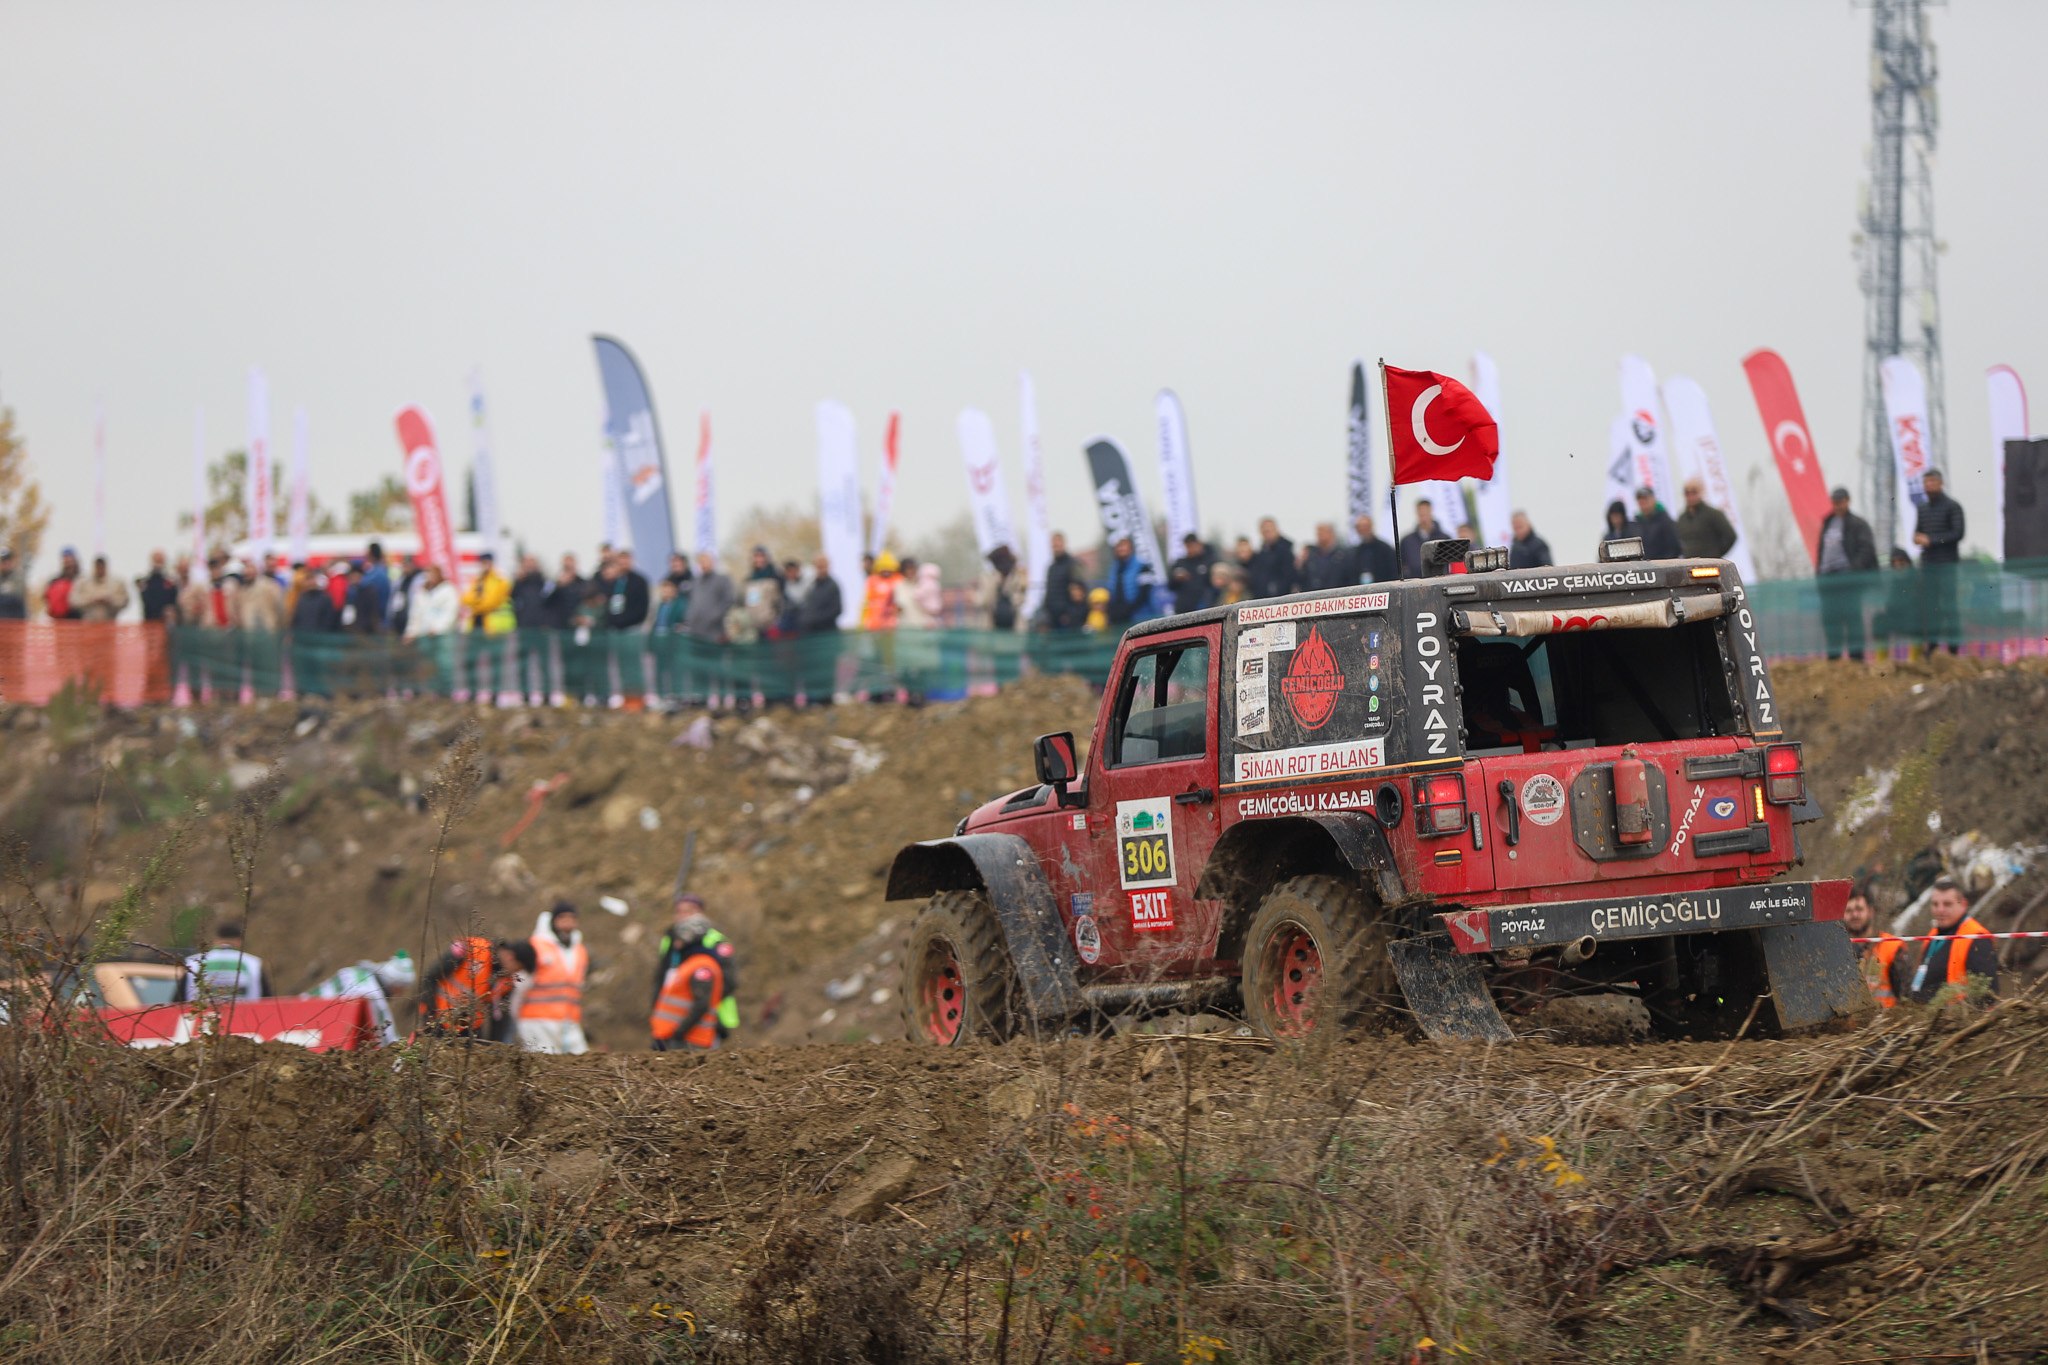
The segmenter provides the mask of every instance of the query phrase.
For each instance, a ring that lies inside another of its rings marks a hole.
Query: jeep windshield
[[[1709,619],[1651,629],[1568,629],[1527,638],[1467,635],[1457,641],[1457,657],[1468,755],[1481,756],[1683,740],[1736,734],[1739,729],[1723,653],[1721,621]]]

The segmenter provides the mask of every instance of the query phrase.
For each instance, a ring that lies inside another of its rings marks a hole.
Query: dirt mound
[[[10,1253],[0,1292],[10,1356],[37,1361],[185,1358],[288,1362],[405,1339],[409,1358],[456,1359],[488,1340],[508,1359],[833,1360],[1849,1360],[1922,1354],[2018,1363],[2046,1343],[2039,1295],[2048,1155],[2034,1112],[2048,1087],[2048,1015],[2012,1002],[1989,1014],[1940,1016],[1902,1009],[1864,1031],[1804,1042],[1435,1048],[1372,1035],[1296,1052],[1221,1037],[1128,1038],[938,1051],[902,1043],[747,1050],[713,1055],[546,1058],[455,1044],[361,1058],[223,1041],[139,1054],[74,1044],[66,1065],[93,1079],[82,1092],[10,1085],[30,1120],[0,1220]],[[15,1048],[0,1066],[38,1065],[34,1049]],[[76,1132],[57,1158],[45,1135]]]

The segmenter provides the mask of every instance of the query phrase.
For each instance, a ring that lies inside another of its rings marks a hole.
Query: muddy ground
[[[1379,1034],[1300,1054],[1233,1037],[1134,1035],[934,1053],[897,1040],[894,955],[908,909],[881,899],[887,860],[900,843],[945,833],[972,805],[1028,781],[1032,735],[1090,726],[1096,698],[1072,679],[1035,679],[997,696],[919,708],[879,705],[713,719],[360,703],[99,715],[56,707],[0,713],[0,823],[26,843],[45,900],[81,924],[182,821],[194,822],[166,891],[147,907],[135,936],[165,946],[242,907],[225,838],[236,800],[277,772],[248,915],[250,943],[290,992],[346,963],[462,933],[521,934],[558,895],[580,904],[597,967],[586,1009],[601,1056],[562,1060],[451,1046],[352,1059],[235,1043],[72,1059],[51,1075],[104,1078],[70,1094],[4,1048],[14,1128],[41,1102],[53,1133],[86,1097],[122,1097],[73,1152],[6,1168],[0,1353],[30,1359],[470,1359],[483,1332],[501,1359],[1161,1360],[2048,1361],[2048,1012],[2025,1003],[1945,1017],[1903,1010],[1860,1032],[1805,1040],[1440,1048]],[[1827,819],[1803,828],[1808,874],[1867,876],[1890,913],[1946,866],[1988,888],[2048,834],[2048,670],[1943,661],[1877,668],[1781,666],[1777,686]],[[690,879],[740,946],[749,1045],[702,1060],[639,1052],[654,949],[686,832],[698,833]],[[419,1316],[363,1328],[330,1322],[348,1265],[389,1280],[392,1246],[419,1248]],[[435,773],[474,725],[486,780],[445,835]],[[2040,923],[2047,879],[2031,865],[1978,901],[1993,928]],[[99,1151],[130,1202],[98,1222],[73,1212],[79,1151]],[[476,1225],[429,1211],[457,1196],[499,1213]],[[189,1303],[159,1287],[205,1268]],[[123,1319],[145,1300],[162,1322]]]
[[[353,1057],[230,1041],[100,1059],[104,1083],[156,1098],[109,1160],[122,1200],[68,1243],[11,1236],[0,1281],[0,1342],[20,1360],[877,1360],[1816,1362],[2048,1360],[2047,1010],[2010,1002],[1993,1014],[1897,1011],[1863,1031],[1795,1042],[1444,1048],[1373,1035],[1301,1053],[1228,1037],[1129,1037],[934,1052],[905,1042],[748,1049],[699,1058],[637,1054],[541,1059],[487,1046]],[[51,1230],[67,1227],[48,1177],[30,1186]],[[354,1265],[385,1287],[345,1312]]]

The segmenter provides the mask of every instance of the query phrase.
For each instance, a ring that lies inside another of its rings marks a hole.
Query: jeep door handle
[[[1175,804],[1187,806],[1208,804],[1214,800],[1214,793],[1212,789],[1204,788],[1198,788],[1176,794],[1173,798]]]
[[[1519,839],[1520,811],[1514,785],[1510,780],[1504,778],[1499,781],[1497,790],[1505,803],[1507,817],[1505,839],[1508,845],[1512,847],[1518,845]]]

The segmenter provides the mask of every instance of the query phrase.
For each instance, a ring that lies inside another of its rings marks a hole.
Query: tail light
[[[1447,773],[1414,778],[1414,801],[1418,833],[1425,838],[1459,833],[1468,826],[1464,778],[1462,773]]]
[[[1797,804],[1805,798],[1805,791],[1801,745],[1794,743],[1767,746],[1765,757],[1765,796],[1774,804]]]

